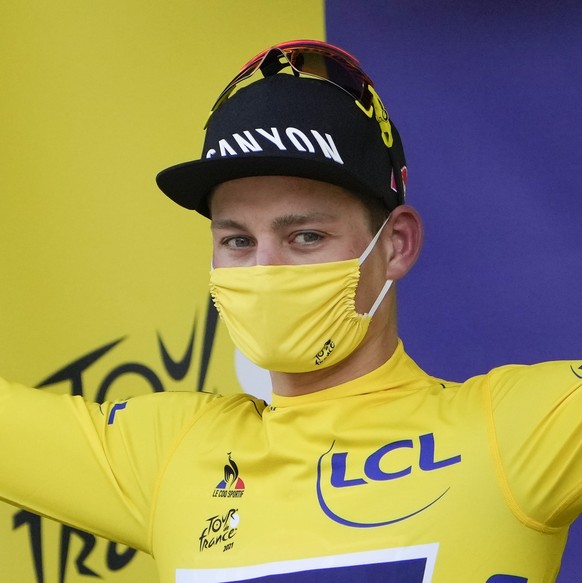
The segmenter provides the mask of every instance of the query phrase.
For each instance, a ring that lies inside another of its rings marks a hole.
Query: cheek
[[[231,255],[224,246],[220,244],[215,242],[212,249],[212,264],[214,268],[225,267],[230,267],[234,266]]]
[[[378,253],[372,252],[368,258],[360,268],[360,279],[357,287],[355,300],[356,310],[359,313],[368,313],[382,289],[386,280],[385,273],[385,266],[382,260]]]
[[[222,255],[220,250],[220,246],[218,245],[216,241],[213,241],[212,248],[212,263],[213,267],[222,267]]]
[[[356,292],[355,303],[356,311],[361,314],[367,313],[370,309],[374,301],[375,297],[372,292],[372,288],[369,281],[363,276],[361,276]]]

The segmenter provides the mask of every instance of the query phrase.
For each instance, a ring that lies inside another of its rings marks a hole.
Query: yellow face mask
[[[210,276],[210,292],[219,314],[225,323],[235,345],[250,360],[260,367],[273,371],[292,373],[316,371],[338,363],[354,351],[366,335],[371,318],[390,288],[392,281],[388,279],[368,314],[358,314],[355,309],[355,294],[360,275],[360,267],[374,247],[381,232],[382,227],[360,258],[335,262],[301,265],[287,265],[217,268],[212,270]]]

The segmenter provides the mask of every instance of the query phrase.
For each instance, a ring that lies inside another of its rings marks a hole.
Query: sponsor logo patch
[[[450,488],[443,485],[427,489],[421,500],[411,501],[405,506],[400,502],[389,507],[382,506],[382,514],[375,520],[370,516],[348,516],[348,509],[334,507],[334,501],[340,499],[334,494],[340,490],[359,489],[365,488],[367,495],[379,494],[378,486],[383,484],[381,491],[383,497],[388,491],[389,485],[409,476],[421,478],[461,463],[461,455],[446,457],[438,457],[436,451],[435,434],[429,433],[410,439],[397,440],[386,444],[369,454],[362,463],[355,463],[347,451],[334,451],[335,443],[318,459],[316,488],[318,502],[325,515],[332,520],[345,526],[357,528],[366,528],[386,526],[407,520],[429,509],[446,495]]]
[[[219,482],[215,488],[213,493],[213,497],[224,498],[239,498],[243,496],[245,491],[245,484],[239,474],[239,470],[237,465],[231,456],[231,452],[227,453],[228,461],[224,468],[224,479]]]
[[[213,548],[217,548],[221,547],[223,551],[230,550],[234,544],[232,540],[237,533],[240,520],[237,508],[231,508],[225,514],[219,515],[215,515],[207,519],[206,524],[199,538],[199,548],[200,552]]]

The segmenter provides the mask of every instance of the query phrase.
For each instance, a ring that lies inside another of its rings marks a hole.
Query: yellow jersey
[[[394,355],[380,368],[358,379],[312,394],[295,397],[274,396],[270,405],[244,394],[225,397],[201,393],[158,393],[115,403],[99,404],[0,382],[0,438],[2,445],[1,499],[85,530],[137,548],[155,556],[161,583],[374,581],[408,583],[548,583],[555,580],[570,524],[582,513],[582,362],[551,362],[531,366],[509,365],[461,383],[446,382],[427,375],[408,357],[400,343]]]

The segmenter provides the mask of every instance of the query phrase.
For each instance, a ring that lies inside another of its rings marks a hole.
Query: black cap
[[[204,144],[202,159],[183,163],[163,170],[157,176],[157,184],[166,195],[180,205],[210,218],[208,198],[214,187],[223,182],[242,177],[279,175],[309,178],[335,184],[356,193],[381,199],[389,210],[404,202],[407,169],[401,140],[391,119],[393,146],[387,149],[377,120],[367,116],[347,93],[326,81],[279,74],[257,81],[239,90],[213,113],[209,121]]]

